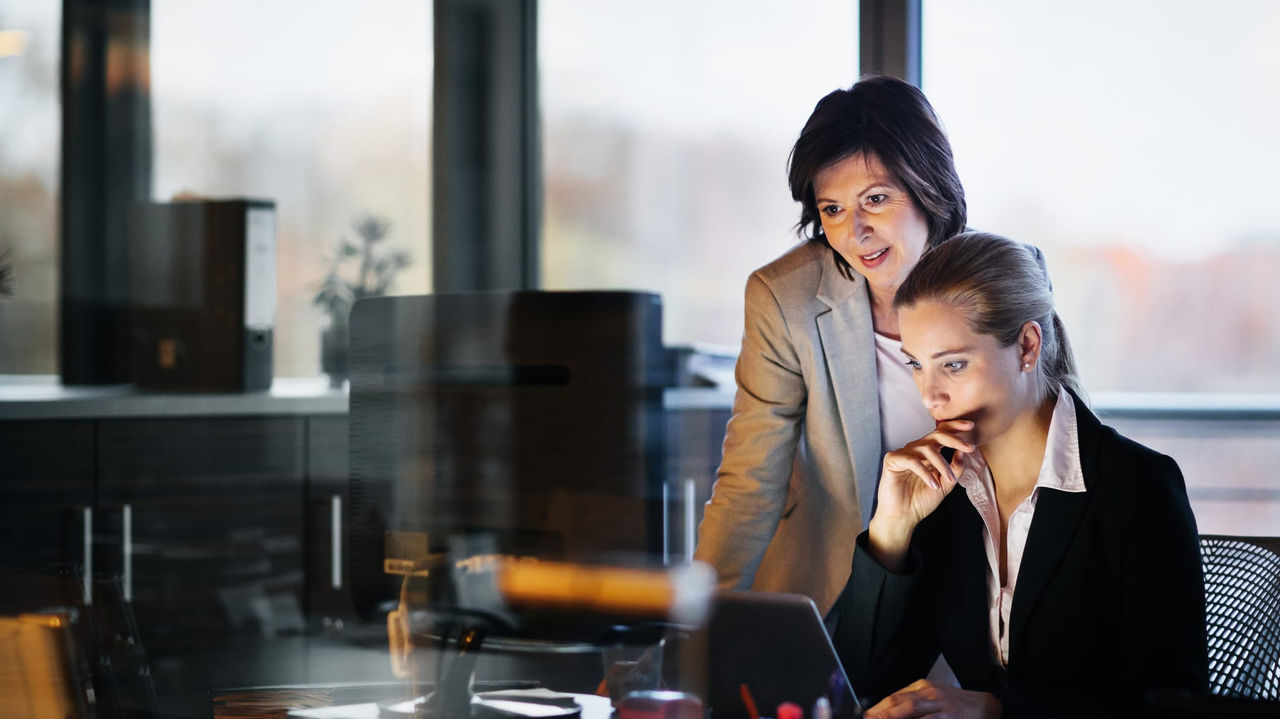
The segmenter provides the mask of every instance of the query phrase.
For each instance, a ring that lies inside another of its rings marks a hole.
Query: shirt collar
[[[1086,491],[1080,455],[1078,426],[1075,405],[1070,393],[1064,389],[1059,390],[1048,433],[1044,458],[1037,482],[1036,487],[1055,489],[1059,491],[1081,493]]]

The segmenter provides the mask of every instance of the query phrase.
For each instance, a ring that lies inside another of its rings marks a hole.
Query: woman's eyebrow
[[[931,355],[929,359],[938,359],[945,356],[955,354],[962,354],[972,352],[972,348],[968,346],[964,346],[954,349],[945,349]],[[900,348],[900,351],[910,359],[914,360],[917,358],[905,346]]]
[[[882,179],[878,179],[854,194],[859,197],[876,188],[895,189],[899,187],[890,181]],[[823,196],[821,197],[815,197],[815,204],[826,202],[840,204],[837,200]]]

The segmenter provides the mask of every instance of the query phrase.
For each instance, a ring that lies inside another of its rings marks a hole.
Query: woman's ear
[[[1023,371],[1029,371],[1035,367],[1039,359],[1042,343],[1042,329],[1037,321],[1027,321],[1021,328],[1018,341],[1020,359]]]

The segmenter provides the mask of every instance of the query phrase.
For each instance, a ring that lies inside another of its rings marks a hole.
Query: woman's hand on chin
[[[887,453],[883,461],[876,514],[882,521],[915,526],[936,508],[955,485],[958,473],[963,466],[963,456],[974,451],[975,447],[960,435],[973,429],[973,421],[956,419],[940,423],[935,430],[897,450]],[[944,449],[955,450],[949,462],[943,455]]]
[[[984,692],[969,691],[953,687],[936,685],[925,679],[921,679],[887,697],[866,712],[865,719],[906,719],[916,717],[936,717],[940,719],[997,719],[1002,716],[1002,705],[994,695]]]
[[[973,422],[968,420],[947,420],[927,435],[885,455],[878,492],[876,512],[868,526],[870,547],[880,562],[892,571],[898,571],[905,557],[912,533],[916,525],[935,510],[956,484],[957,475],[963,465],[963,455],[976,451],[974,445],[962,438],[960,434],[973,430]],[[946,447],[956,451],[948,463],[942,454]]]

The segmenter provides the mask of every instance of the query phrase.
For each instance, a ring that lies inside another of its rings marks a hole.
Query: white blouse
[[[875,332],[876,358],[880,417],[881,423],[881,455],[899,449],[909,442],[920,438],[935,428],[935,423],[925,407],[914,381],[912,369],[906,364],[906,356],[901,353],[901,342]]]

